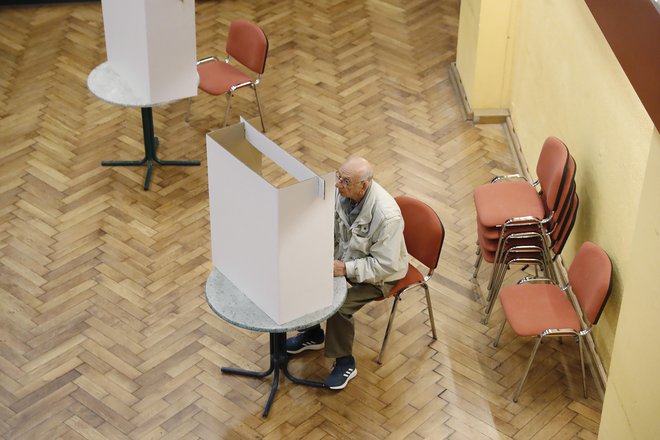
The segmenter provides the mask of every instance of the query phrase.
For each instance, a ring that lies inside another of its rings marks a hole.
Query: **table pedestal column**
[[[297,384],[323,388],[326,386],[321,382],[311,381],[295,377],[288,371],[288,354],[286,350],[286,333],[270,333],[270,364],[268,369],[262,372],[224,367],[220,368],[223,373],[241,375],[253,377],[265,377],[274,372],[273,382],[270,394],[263,412],[263,417],[267,417],[276,392],[278,387],[280,377],[279,373],[280,369],[288,379]]]
[[[141,110],[143,131],[145,151],[145,156],[142,160],[130,161],[103,161],[102,166],[138,166],[147,165],[144,187],[145,191],[149,189],[151,175],[154,162],[160,165],[183,165],[200,166],[200,161],[163,160],[160,160],[157,155],[158,139],[154,134],[153,115],[151,107],[142,107]]]

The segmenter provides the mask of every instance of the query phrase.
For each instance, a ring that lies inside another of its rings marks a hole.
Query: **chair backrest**
[[[226,51],[229,56],[252,71],[258,74],[262,74],[265,70],[266,60],[268,52],[268,40],[262,29],[256,24],[247,20],[240,19],[233,21],[230,25],[226,46]]]
[[[405,225],[403,233],[408,253],[431,270],[433,270],[437,267],[444,239],[445,233],[444,227],[440,219],[433,209],[424,203],[411,197],[400,196],[395,199],[400,208]]]
[[[552,249],[555,255],[555,258],[560,255],[574,226],[579,205],[579,198],[576,192],[573,195],[572,202],[570,206],[570,211],[563,221],[557,224],[551,238],[553,245]]]
[[[563,192],[568,179],[569,155],[568,149],[562,141],[555,137],[550,136],[546,139],[544,143],[537,163],[536,172],[542,191],[542,197],[546,205],[547,211],[552,212],[557,210]]]
[[[573,291],[577,298],[583,313],[584,319],[590,324],[596,324],[610,294],[612,285],[612,263],[605,251],[592,242],[585,242],[579,249],[568,271],[569,282]]]
[[[574,159],[569,152],[568,162],[562,184],[562,190],[556,201],[556,209],[553,213],[547,210],[551,207],[546,206],[546,217],[551,216],[550,224],[554,227],[554,224],[561,221],[561,215],[565,215],[566,211],[572,200],[576,187],[575,177],[576,171],[576,164]]]

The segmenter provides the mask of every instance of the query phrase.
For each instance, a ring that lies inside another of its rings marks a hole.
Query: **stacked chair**
[[[483,259],[494,265],[489,283],[483,322],[487,323],[508,269],[513,265],[532,265],[541,270],[554,282],[559,282],[552,263],[561,252],[574,224],[579,203],[574,181],[576,165],[565,144],[555,137],[548,137],[544,143],[536,167],[537,181],[530,182],[519,175],[500,176],[493,179],[490,183],[477,187],[473,193],[477,216],[478,255],[473,276],[475,281]]]

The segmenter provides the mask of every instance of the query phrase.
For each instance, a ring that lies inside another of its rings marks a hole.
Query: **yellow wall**
[[[456,65],[461,77],[464,89],[474,112],[478,114],[480,109],[499,109],[508,107],[510,98],[509,93],[511,60],[510,56],[511,52],[512,14],[512,7],[515,0],[473,0],[461,2]]]
[[[660,332],[660,295],[655,276],[660,262],[660,137],[592,16],[584,1],[550,0],[512,0],[509,49],[501,56],[510,58],[511,69],[501,86],[496,81],[484,80],[484,84],[489,87],[502,87],[501,96],[510,96],[509,102],[502,106],[509,109],[527,161],[533,174],[543,140],[549,135],[557,136],[566,142],[577,163],[577,184],[581,202],[577,222],[563,256],[565,263],[570,264],[577,248],[584,240],[591,240],[602,246],[612,258],[615,268],[615,282],[612,296],[594,332],[597,350],[609,375],[600,435],[604,439],[635,439],[660,438],[660,349],[656,337]],[[465,74],[475,82],[481,81],[479,74],[490,67],[497,71],[506,60],[492,61],[492,57],[481,54],[477,47],[483,39],[482,30],[488,34],[490,17],[481,11],[469,20],[460,17],[457,64],[462,79]],[[472,84],[468,98],[473,109],[486,99],[480,88]],[[461,14],[475,3],[482,7],[487,0],[462,0]],[[472,53],[472,59],[462,57],[461,49]]]
[[[657,268],[660,261],[660,171],[660,136],[655,132],[647,165],[634,239],[631,243],[631,257],[625,263],[627,278],[622,306],[617,329],[599,436],[603,440],[636,439],[660,439],[660,381],[658,377],[660,366],[660,352],[658,338],[660,334],[660,288],[658,284]]]
[[[513,64],[511,114],[529,165],[535,164],[543,141],[550,134],[556,135],[567,144],[577,163],[577,180],[580,205],[577,222],[563,257],[569,263],[578,245],[587,239],[596,242],[610,254],[615,266],[615,288],[609,304],[594,333],[599,353],[606,368],[609,363],[623,290],[627,279],[622,263],[628,255],[635,228],[636,217],[652,136],[655,130],[651,121],[587,7],[583,1],[546,0],[542,2],[520,1],[520,19]]]

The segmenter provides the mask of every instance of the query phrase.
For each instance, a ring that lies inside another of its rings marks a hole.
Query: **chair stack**
[[[495,178],[488,184],[477,187],[473,193],[477,216],[478,255],[473,276],[476,280],[482,259],[494,265],[488,286],[486,305],[482,322],[487,323],[507,271],[513,265],[532,265],[541,270],[556,283],[558,278],[554,271],[552,262],[561,252],[574,224],[579,203],[574,178],[577,165],[565,144],[555,137],[548,137],[544,143],[536,167],[537,181],[531,182],[518,175],[500,176]]]

